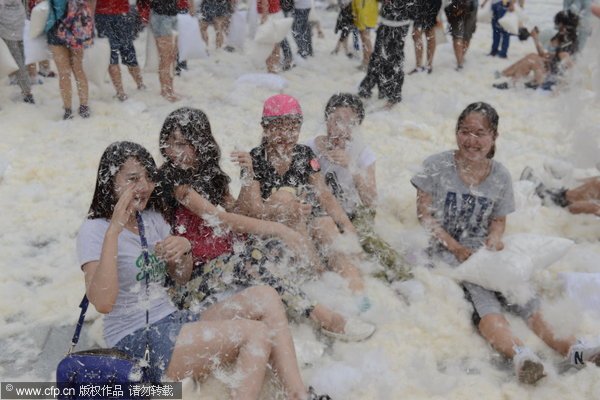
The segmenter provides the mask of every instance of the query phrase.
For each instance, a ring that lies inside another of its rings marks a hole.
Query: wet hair
[[[117,197],[115,191],[115,177],[129,158],[135,158],[145,169],[150,180],[156,183],[158,182],[158,171],[154,160],[150,153],[142,146],[136,143],[125,141],[111,143],[105,150],[101,157],[97,173],[96,183],[93,197],[88,214],[88,219],[101,218],[111,219],[117,201]],[[161,205],[159,198],[160,187],[157,185],[150,198],[147,208],[160,211]]]
[[[348,93],[336,93],[329,99],[325,107],[324,115],[326,120],[329,116],[332,113],[338,108],[342,107],[346,107],[352,109],[357,115],[359,119],[359,125],[363,122],[365,116],[365,112],[363,103],[361,99],[356,95]]]
[[[564,27],[566,32],[567,33],[563,34],[559,32],[551,39],[559,41],[559,47],[569,42],[573,42],[573,47],[576,51],[578,47],[578,41],[577,28],[579,24],[579,19],[578,15],[569,10],[562,10],[557,13],[554,18],[554,25],[562,24]]]
[[[498,131],[499,117],[497,112],[490,104],[483,102],[476,102],[468,105],[461,113],[458,118],[456,128],[456,133],[457,135],[462,124],[467,116],[473,112],[476,112],[480,114],[485,117],[492,132],[494,138],[498,135]],[[490,159],[494,157],[496,148],[494,143],[492,147],[486,157]]]
[[[207,115],[201,110],[188,107],[182,107],[170,113],[166,118],[161,129],[159,141],[161,154],[167,161],[160,169],[165,203],[167,210],[167,217],[174,211],[178,204],[174,197],[174,188],[179,185],[188,185],[215,205],[220,205],[228,189],[230,178],[221,168],[219,164],[221,155],[220,149],[213,135]],[[193,169],[185,170],[176,166],[166,153],[167,143],[171,134],[178,129],[195,150],[196,158]]]

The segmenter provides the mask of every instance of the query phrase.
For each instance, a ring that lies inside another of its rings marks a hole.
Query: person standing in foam
[[[495,109],[487,103],[479,102],[468,105],[459,116],[456,128],[457,149],[435,154],[424,161],[422,170],[410,180],[417,190],[417,215],[421,223],[431,234],[431,244],[428,251],[434,263],[442,261],[455,266],[467,260],[475,251],[484,246],[491,250],[502,250],[504,246],[502,240],[507,216],[515,207],[510,174],[503,165],[493,159],[495,153],[499,118]],[[506,304],[501,295],[469,282],[463,282],[462,286],[474,309],[473,320],[482,336],[498,351],[513,360],[517,376],[521,382],[532,384],[545,376],[544,366],[539,358],[514,335],[508,322],[502,314],[502,309]],[[539,310],[539,299],[536,297],[525,305],[513,306],[513,310],[527,321],[530,328],[551,347],[567,357],[573,366],[581,367],[590,361],[600,364],[600,347],[590,347],[572,337],[562,338],[556,337],[544,320]]]
[[[364,296],[364,282],[355,260],[360,259],[361,252],[356,235],[356,230],[342,208],[329,190],[320,172],[320,165],[313,151],[307,146],[298,144],[298,138],[302,124],[302,112],[299,102],[293,97],[286,95],[275,95],[266,100],[263,109],[262,125],[264,132],[261,145],[253,149],[248,156],[241,160],[242,174],[245,178],[239,197],[242,210],[248,215],[258,218],[284,223],[315,243],[328,262],[328,266],[346,279],[351,290],[359,296],[359,308],[366,311],[370,306],[370,300]],[[323,264],[318,260],[313,266],[319,273],[324,270]],[[352,244],[343,248],[336,244],[342,241],[346,241]],[[312,246],[306,251],[313,252]]]
[[[365,114],[363,103],[358,96],[347,93],[339,93],[332,96],[325,107],[326,135],[316,137],[305,143],[312,149],[317,156],[326,183],[356,228],[360,242],[364,251],[373,255],[386,269],[382,275],[391,281],[408,279],[411,275],[401,255],[375,233],[374,228],[377,193],[375,166],[376,157],[370,147],[361,142],[356,133],[357,128],[363,121]]]

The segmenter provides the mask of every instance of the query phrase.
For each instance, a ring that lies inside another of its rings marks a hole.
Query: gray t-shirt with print
[[[117,299],[112,311],[104,316],[104,338],[108,346],[113,347],[119,340],[140,328],[144,327],[146,323],[146,309],[149,304],[149,323],[153,323],[163,318],[176,310],[172,304],[163,284],[166,272],[167,263],[159,259],[153,254],[156,243],[170,236],[170,227],[159,213],[152,211],[143,211],[142,215],[150,258],[149,279],[149,302],[146,301],[146,295],[144,265],[140,236],[126,229],[119,234],[118,241],[118,254],[117,261],[119,288]],[[80,266],[93,261],[99,261],[106,232],[109,226],[110,221],[105,219],[86,219],[80,228],[77,239],[77,249]]]
[[[515,210],[514,197],[510,172],[501,164],[493,160],[489,174],[483,182],[476,186],[469,186],[465,185],[458,174],[454,157],[455,151],[451,150],[430,156],[424,161],[422,170],[413,176],[411,182],[415,187],[432,196],[432,215],[445,231],[462,245],[475,251],[485,244],[492,217],[504,217]],[[457,265],[459,261],[436,240],[430,248],[432,255],[438,256],[451,265]]]

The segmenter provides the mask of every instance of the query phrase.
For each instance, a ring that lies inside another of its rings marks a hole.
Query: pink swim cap
[[[302,111],[298,100],[291,96],[282,94],[281,94],[270,97],[266,100],[264,104],[262,117],[270,117],[291,116],[293,115],[302,117]]]

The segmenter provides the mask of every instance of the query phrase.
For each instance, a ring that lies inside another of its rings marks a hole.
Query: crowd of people
[[[185,60],[179,60],[173,34],[177,29],[177,15],[182,12],[198,17],[202,40],[208,45],[208,28],[211,24],[215,31],[217,49],[224,47],[232,15],[236,6],[231,0],[204,0],[198,9],[192,0],[139,0],[136,7],[131,7],[128,0],[99,0],[93,3],[88,0],[49,0],[50,11],[45,28],[48,44],[58,71],[59,86],[64,110],[63,119],[73,119],[71,77],[75,77],[79,99],[78,114],[85,119],[90,116],[88,81],[82,65],[83,53],[93,42],[94,30],[101,37],[109,38],[110,50],[109,75],[116,92],[115,98],[123,102],[129,97],[124,89],[119,64],[126,65],[139,90],[146,89],[133,42],[142,24],[146,23],[155,38],[159,57],[158,74],[161,96],[172,102],[182,99],[174,90],[173,66],[178,74],[188,66]],[[404,80],[405,40],[412,26],[416,65],[408,74],[423,72],[432,73],[436,42],[436,30],[443,30],[442,15],[446,18],[452,39],[457,71],[463,70],[465,56],[477,24],[477,11],[491,1],[492,21],[492,43],[489,55],[506,58],[512,34],[505,30],[500,22],[507,13],[516,13],[516,8],[524,6],[524,1],[486,0],[481,4],[476,0],[453,0],[442,4],[442,0],[430,0],[419,2],[354,0],[340,3],[335,32],[340,32],[340,38],[332,54],[337,54],[342,46],[349,57],[355,56],[348,46],[348,39],[353,33],[355,49],[362,45],[362,60],[359,69],[367,72],[357,92],[363,98],[369,98],[377,85],[380,99],[386,99],[386,107],[391,108],[401,101]],[[530,30],[521,25],[518,37],[523,40],[531,35],[537,52],[527,56],[500,72],[497,76],[510,78],[509,82],[494,83],[495,88],[506,89],[525,79],[527,87],[550,89],[564,84],[566,71],[571,68],[591,31],[592,5],[590,1],[564,0],[564,10],[556,14],[554,22],[558,31],[547,46],[541,43],[537,27]],[[24,103],[35,103],[30,84],[37,82],[35,64],[26,66],[23,50],[23,24],[38,0],[28,0],[24,6],[21,0],[3,0],[0,4],[0,33],[20,69],[12,76],[21,89]],[[260,25],[282,17],[293,17],[292,31],[299,57],[314,56],[312,41],[313,6],[309,0],[260,0],[255,3]],[[275,44],[266,62],[267,71],[274,74],[295,67],[291,44],[285,39]],[[53,77],[57,74],[50,70],[48,61],[43,61],[39,73],[44,77]],[[374,46],[369,33],[376,29]],[[228,44],[225,49],[234,52],[234,47]]]

